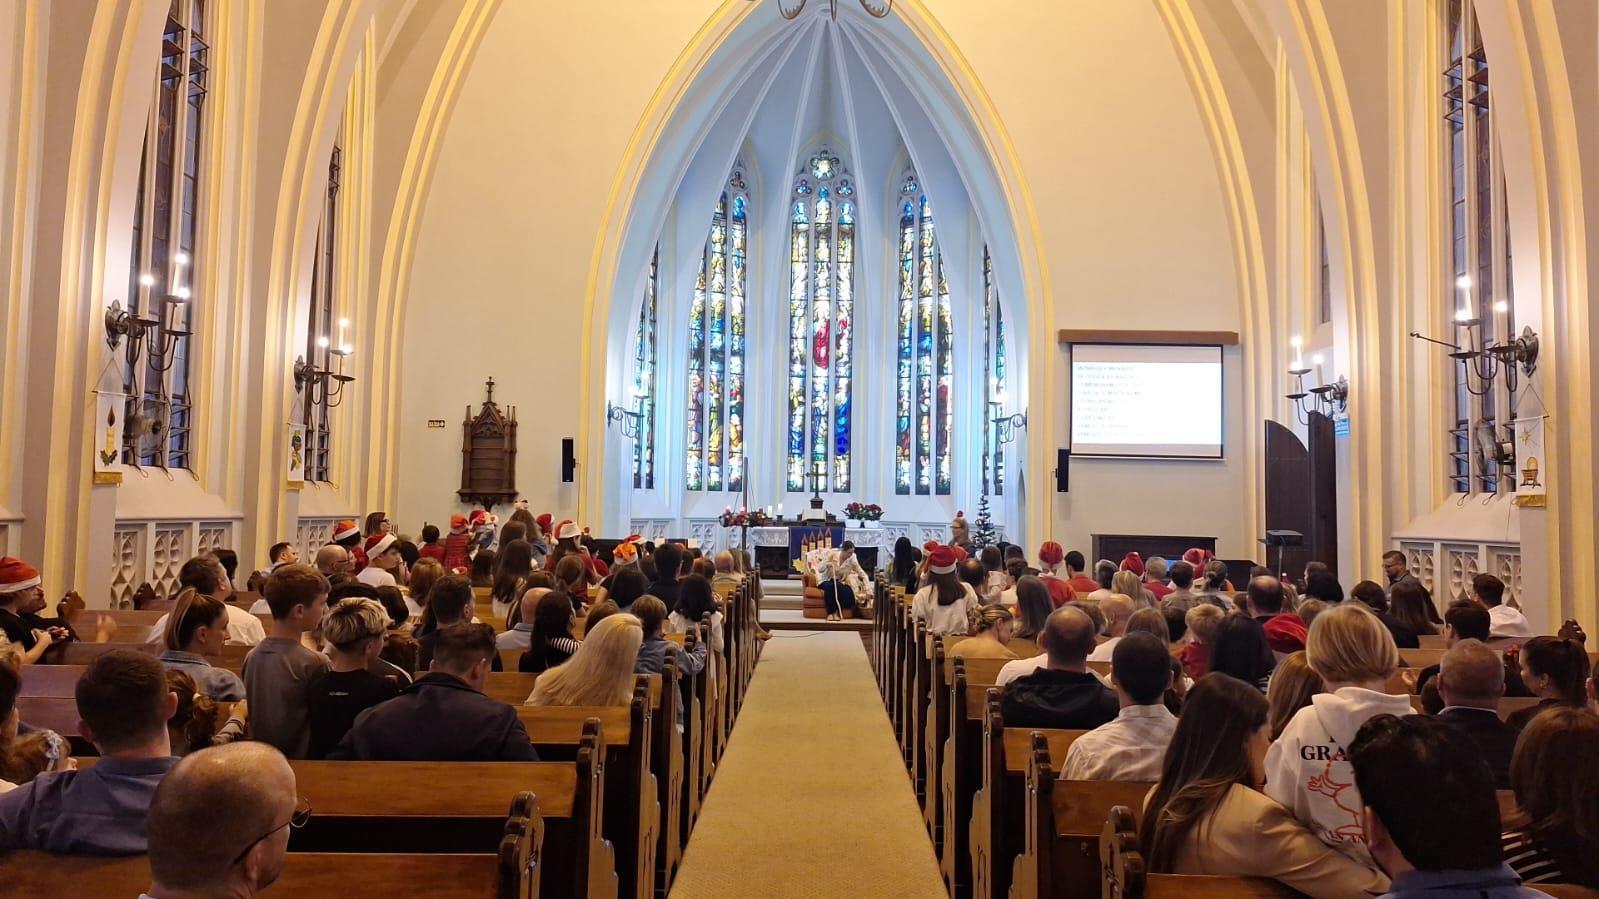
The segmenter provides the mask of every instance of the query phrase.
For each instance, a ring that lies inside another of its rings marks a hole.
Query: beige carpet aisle
[[[671,894],[672,899],[714,899],[720,897],[940,897],[945,895],[936,860],[858,633],[779,632],[766,646],[730,742],[690,842]]]

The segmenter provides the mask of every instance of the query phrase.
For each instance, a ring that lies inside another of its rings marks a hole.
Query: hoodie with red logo
[[[1346,751],[1363,723],[1380,714],[1401,716],[1414,713],[1407,696],[1391,695],[1357,687],[1344,687],[1333,693],[1318,694],[1292,718],[1280,737],[1270,747],[1265,758],[1266,794],[1288,809],[1324,842],[1367,867],[1375,867],[1366,845],[1361,819],[1362,801]]]

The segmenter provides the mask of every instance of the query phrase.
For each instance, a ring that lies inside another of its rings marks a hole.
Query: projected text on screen
[[[1221,349],[1216,347],[1078,345],[1072,348],[1072,448],[1073,454],[1184,458],[1221,458],[1223,448],[1222,425],[1223,407]]]

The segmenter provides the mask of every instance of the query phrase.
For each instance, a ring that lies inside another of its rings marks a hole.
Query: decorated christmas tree
[[[971,540],[974,551],[979,551],[987,546],[996,544],[998,540],[998,535],[995,529],[989,508],[989,497],[985,491],[981,496]]]

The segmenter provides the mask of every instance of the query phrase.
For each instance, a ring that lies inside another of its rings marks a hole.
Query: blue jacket
[[[537,755],[514,707],[484,695],[450,674],[433,672],[419,678],[396,697],[362,711],[345,737],[328,755],[328,759],[387,761],[537,761]]]
[[[1536,897],[1548,898],[1548,894],[1521,884],[1519,878],[1507,864],[1501,864],[1493,868],[1463,870],[1413,871],[1393,879],[1390,891],[1378,899],[1532,899]]]

